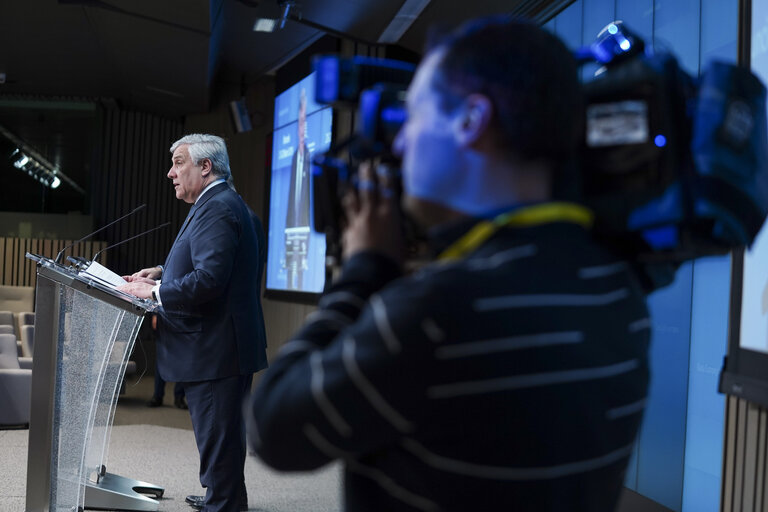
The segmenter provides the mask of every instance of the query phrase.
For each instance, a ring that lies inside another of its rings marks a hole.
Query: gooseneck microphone
[[[55,264],[60,264],[62,256],[65,251],[100,232],[107,228],[145,208],[148,205],[145,203],[135,208],[135,209],[119,218],[102,227],[67,246],[62,249],[57,255],[55,259]]]
[[[172,223],[167,221],[166,223],[160,225],[128,238],[99,250],[92,258],[92,261],[96,262],[100,254],[104,251],[115,247],[137,238],[148,234],[152,232],[168,226]]]

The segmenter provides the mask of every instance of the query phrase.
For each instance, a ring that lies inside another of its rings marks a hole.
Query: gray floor
[[[134,377],[127,381],[126,392],[121,397],[117,408],[107,464],[108,472],[164,486],[166,492],[159,503],[158,512],[193,512],[184,502],[185,495],[202,493],[197,476],[197,453],[188,412],[172,407],[172,384],[168,384],[166,390],[166,406],[150,409],[145,405],[153,392],[153,381],[151,375],[142,378]],[[295,474],[280,474],[266,467],[253,457],[249,457],[246,464],[246,482],[249,494],[249,512],[335,512],[341,509],[340,465],[334,464],[314,472]],[[0,512],[25,512],[28,430],[0,430]],[[662,512],[668,509],[626,489],[616,512]]]
[[[166,406],[148,409],[145,404],[152,394],[152,376],[127,381],[126,392],[118,403],[107,463],[108,472],[156,484],[165,488],[165,493],[159,504],[159,512],[192,512],[191,508],[183,502],[187,494],[201,494],[203,490],[199,485],[197,453],[188,412],[171,406],[172,384],[167,385]],[[249,457],[246,464],[246,482],[249,494],[249,510],[253,512],[331,512],[340,510],[341,489],[339,465],[334,464],[314,472],[294,474],[278,473],[266,467],[253,457]],[[21,512],[25,511],[28,430],[0,430],[0,512]]]

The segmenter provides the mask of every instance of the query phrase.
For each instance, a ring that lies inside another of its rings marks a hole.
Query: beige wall
[[[78,213],[60,214],[48,214],[24,212],[0,212],[0,236],[15,238],[64,239],[79,239],[93,230],[93,220],[91,216]]]

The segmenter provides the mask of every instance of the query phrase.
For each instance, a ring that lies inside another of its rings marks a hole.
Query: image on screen
[[[768,353],[768,228],[765,224],[750,249],[745,251],[740,326],[740,347],[748,349]],[[752,21],[751,68],[763,83],[768,83],[768,2],[752,2]]]
[[[314,72],[276,97],[275,104],[268,233],[268,251],[266,275],[266,289],[273,290],[295,292],[322,293],[325,282],[325,260],[326,246],[325,235],[312,230],[311,159],[315,154],[324,152],[330,147],[332,135],[332,108],[314,102]]]

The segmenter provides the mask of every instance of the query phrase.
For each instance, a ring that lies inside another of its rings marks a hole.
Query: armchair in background
[[[21,369],[18,357],[16,339],[13,334],[0,334],[0,427],[15,426],[25,426],[29,424],[31,395],[32,369]]]
[[[21,356],[28,358],[32,358],[34,349],[34,325],[21,325],[21,335],[19,340],[21,351]]]

